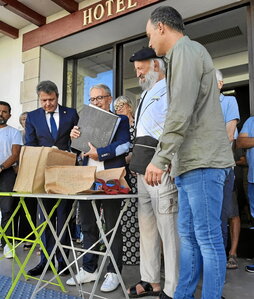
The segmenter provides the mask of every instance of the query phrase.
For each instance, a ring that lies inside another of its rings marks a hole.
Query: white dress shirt
[[[59,129],[60,116],[59,115],[59,106],[57,106],[56,110],[54,112],[53,116],[56,123],[57,129]],[[51,132],[50,118],[51,116],[50,112],[47,112],[45,111],[46,120],[50,131]]]

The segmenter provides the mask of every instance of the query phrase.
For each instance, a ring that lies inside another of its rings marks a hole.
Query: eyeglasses
[[[119,110],[122,109],[125,105],[125,103],[120,103],[115,105],[114,106],[115,110]]]
[[[89,98],[89,101],[92,103],[96,102],[94,101],[101,102],[102,102],[103,99],[110,96],[111,95],[104,95],[106,96],[101,96],[93,97]]]

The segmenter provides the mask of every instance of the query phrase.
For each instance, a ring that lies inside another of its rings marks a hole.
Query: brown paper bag
[[[76,154],[71,153],[49,147],[41,147],[23,146],[21,150],[19,164],[19,168],[18,173],[15,184],[13,190],[18,192],[37,193],[45,193],[44,185],[45,183],[45,167],[55,165],[75,165],[76,161]]]
[[[96,173],[96,178],[104,180],[106,182],[109,180],[118,179],[120,183],[120,185],[130,189],[124,177],[125,177],[126,173],[125,167],[120,167],[122,168],[115,168],[104,170],[97,172]]]
[[[68,194],[90,193],[94,193],[91,189],[95,179],[96,166],[52,166],[50,167],[46,167],[45,174],[45,189],[47,193]]]
[[[115,168],[96,172],[96,166],[54,166],[50,167],[46,167],[45,172],[45,189],[47,193],[68,194],[83,194],[102,193],[102,190],[93,190],[91,189],[96,178],[103,179],[106,183],[106,181],[114,179],[118,179],[121,185],[125,187],[129,188],[128,184],[124,178],[126,172],[124,167],[120,168]]]

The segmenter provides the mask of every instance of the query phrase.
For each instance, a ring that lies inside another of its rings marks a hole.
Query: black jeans
[[[33,231],[26,217],[25,211],[24,210],[22,206],[18,214],[19,223],[18,230],[18,235],[20,238],[24,238]],[[37,199],[35,198],[25,198],[24,200],[26,204],[28,210],[30,214],[31,218],[32,221],[36,228],[37,210]],[[29,239],[34,240],[35,240],[35,235],[33,234],[31,235],[30,235]]]
[[[73,200],[63,199],[60,204],[50,219],[52,224],[55,229],[58,236],[59,236],[61,231],[68,216],[71,210]],[[49,226],[47,225],[45,230],[42,235],[42,241],[49,255],[50,255],[52,251],[55,244],[55,240],[53,235]],[[50,214],[50,212],[56,203],[57,201],[56,199],[48,198],[43,200],[43,204],[47,213]],[[61,240],[61,244],[66,245],[70,245],[70,240],[69,235],[67,229],[63,233]],[[60,251],[58,247],[56,250],[56,258],[58,262],[65,262]],[[46,264],[47,260],[43,252],[41,252],[41,259],[40,264]],[[41,222],[46,221],[40,208]],[[69,254],[69,249],[64,249],[67,258]]]
[[[83,241],[85,250],[89,248],[99,239],[99,231],[96,223],[96,219],[94,213],[91,202],[87,201],[79,201],[81,229],[84,237]],[[108,200],[96,201],[98,211],[102,205],[103,209],[106,227],[106,233],[114,227],[120,212],[121,208],[121,200]],[[121,229],[121,225],[119,225],[118,229],[115,236],[111,249],[119,270],[121,273],[122,267],[122,249],[123,243]],[[98,265],[98,261],[99,255],[89,253],[84,255],[83,260],[83,267],[85,271],[92,273],[97,269]],[[114,268],[111,259],[107,268],[107,272],[116,272]],[[91,249],[93,250],[99,251],[99,243]],[[110,233],[109,239],[111,235]]]
[[[1,223],[1,227],[4,228],[12,214],[16,206],[17,202],[17,201],[14,197],[10,196],[2,196],[4,197],[0,197],[0,207],[2,215]],[[2,171],[0,174],[0,192],[11,192],[13,191],[13,187],[15,183],[16,175],[12,167]],[[10,224],[5,233],[8,236],[12,236],[12,224],[11,226]],[[1,241],[3,247],[6,243],[3,237]]]

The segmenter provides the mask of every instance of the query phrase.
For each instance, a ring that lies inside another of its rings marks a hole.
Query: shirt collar
[[[168,63],[170,59],[170,57],[175,47],[179,44],[188,40],[190,40],[188,36],[184,36],[179,39],[178,40],[174,45],[173,47],[169,49],[169,50],[166,54],[164,58],[165,62]]]
[[[147,90],[143,91],[142,96],[141,94],[141,99],[147,92],[147,97],[150,98],[151,98],[157,94],[158,94],[159,97],[162,94],[160,93],[165,93],[166,91],[166,79],[164,78],[160,80],[155,83],[153,87],[149,90]]]
[[[59,105],[57,105],[57,107],[54,112],[55,113],[59,113]],[[51,112],[45,111],[46,114],[49,114]]]

